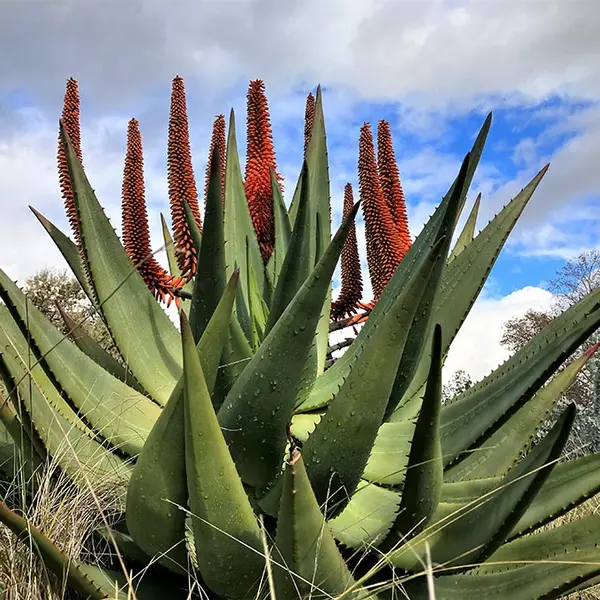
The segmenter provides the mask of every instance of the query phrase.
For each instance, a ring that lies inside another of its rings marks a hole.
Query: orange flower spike
[[[254,80],[250,82],[247,98],[247,149],[244,187],[263,261],[266,265],[274,249],[274,215],[272,191],[270,177],[270,166],[274,169],[277,175],[277,180],[281,181],[282,177],[277,174],[275,156],[268,105],[263,80]]]
[[[365,231],[368,267],[375,300],[378,300],[385,287],[395,272],[402,257],[401,252],[402,245],[387,204],[384,198],[383,191],[378,177],[372,132],[370,124],[366,123],[361,127],[359,146],[358,170],[360,195],[365,223]]]
[[[213,122],[213,130],[208,155],[208,160],[205,178],[205,186],[204,201],[206,206],[210,176],[212,159],[215,146],[217,147],[220,159],[221,175],[221,182],[222,202],[224,202],[225,194],[225,183],[226,139],[226,125],[224,115],[218,115]]]
[[[184,201],[188,203],[200,230],[202,229],[197,190],[194,175],[191,156],[188,121],[184,83],[182,77],[178,76],[173,79],[172,89],[168,141],[168,180],[169,196],[177,261],[183,276],[187,282],[195,275],[197,264],[197,252],[186,219]]]
[[[361,267],[358,249],[355,224],[354,223],[349,231],[343,247],[341,258],[341,274],[342,284],[340,294],[338,298],[334,303],[332,309],[332,318],[335,320],[341,319],[356,312],[358,304],[362,297],[363,287]],[[344,191],[343,220],[347,217],[354,205],[353,193],[351,184],[347,182]]]
[[[173,288],[181,287],[181,281],[173,279],[159,263],[152,254],[148,221],[145,198],[145,189],[143,169],[143,159],[142,140],[137,119],[131,119],[128,124],[127,141],[127,149],[124,169],[122,191],[122,218],[123,242],[128,255],[137,268],[144,281],[155,297],[159,300],[170,304],[175,297],[173,293]]]
[[[407,253],[412,243],[410,236],[404,192],[401,185],[399,172],[394,152],[390,127],[387,121],[381,120],[378,124],[377,140],[378,144],[378,172],[384,197],[390,209],[391,215],[401,240],[402,246],[402,258]]]
[[[78,158],[82,162],[80,123],[80,100],[77,80],[70,78],[67,82],[61,119],[66,132],[69,137]],[[78,219],[68,170],[66,154],[59,135],[57,156],[59,177],[59,183],[68,219],[77,245],[81,244],[81,238]]]
[[[315,103],[315,98],[312,93],[309,93],[306,99],[305,115],[304,136],[304,154],[306,154],[310,140],[311,135],[314,122],[316,104]]]

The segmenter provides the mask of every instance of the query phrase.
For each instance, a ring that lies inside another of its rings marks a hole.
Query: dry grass
[[[39,529],[72,559],[93,564],[100,564],[112,553],[108,544],[93,542],[91,532],[107,523],[112,524],[122,505],[125,492],[124,484],[117,486],[110,482],[93,490],[76,488],[60,470],[54,462],[47,462],[35,476],[36,488],[30,499],[26,499],[24,491],[27,484],[20,475],[0,492],[0,498],[12,506],[17,506],[30,523]],[[0,600],[74,600],[75,596],[61,585],[59,579],[47,570],[28,544],[18,541],[13,533],[0,524]],[[600,512],[600,493],[547,526],[552,528],[590,514]],[[600,586],[574,594],[562,600],[600,600]],[[130,592],[131,600],[136,596]]]
[[[546,527],[552,528],[592,514],[596,514],[600,513],[600,494],[594,496],[582,504],[576,507],[562,517],[557,519]],[[564,600],[599,600],[600,600],[600,584],[584,591],[575,593],[565,598]]]
[[[72,559],[94,563],[102,561],[110,550],[107,544],[99,544],[92,541],[91,532],[106,522],[112,522],[125,490],[116,488],[114,483],[91,491],[76,488],[53,462],[48,462],[36,473],[31,481],[27,482],[19,475],[2,490],[2,498],[11,506],[19,506],[19,512],[56,544],[59,549]],[[0,524],[0,587],[2,600],[66,600],[72,597],[62,586],[60,581],[43,566],[30,544],[19,541],[9,529]],[[28,500],[24,491],[28,485],[30,490],[33,482],[36,487]]]

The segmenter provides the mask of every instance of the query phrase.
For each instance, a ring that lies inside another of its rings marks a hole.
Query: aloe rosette
[[[18,535],[34,542],[38,556],[84,598],[113,598],[116,583],[123,599],[131,582],[139,599],[186,598],[191,571],[207,597],[221,598],[388,597],[404,589],[411,599],[428,598],[431,574],[437,599],[552,598],[593,585],[600,578],[600,517],[592,515],[549,529],[543,527],[600,490],[600,455],[559,461],[576,411],[570,405],[544,437],[534,444],[535,435],[593,350],[556,374],[558,366],[600,326],[600,290],[592,293],[561,315],[527,345],[480,382],[442,406],[440,373],[450,345],[475,301],[508,236],[545,173],[545,168],[475,236],[479,198],[455,244],[451,244],[492,120],[488,116],[450,189],[413,242],[402,236],[402,260],[361,318],[363,325],[342,356],[333,362],[328,353],[333,274],[342,252],[355,256],[353,224],[361,203],[346,203],[343,223],[332,236],[328,162],[322,94],[318,88],[307,130],[304,163],[289,207],[285,204],[269,138],[266,155],[254,147],[252,167],[243,181],[232,111],[225,150],[214,142],[207,172],[205,213],[199,218],[196,186],[176,172],[178,156],[173,149],[170,177],[179,182],[174,236],[162,219],[170,270],[159,278],[163,288],[172,281],[179,312],[179,327],[167,316],[140,265],[134,263],[97,200],[65,125],[61,123],[62,182],[71,200],[76,243],[35,210],[111,333],[122,360],[117,360],[71,322],[72,335],[64,337],[32,304],[4,272],[0,272],[0,371],[8,392],[0,417],[19,450],[20,462],[32,472],[50,455],[77,486],[95,486],[112,479],[128,486],[121,519],[107,535],[133,574],[128,581],[116,563],[99,566],[75,562],[7,505],[0,505],[0,520]],[[262,216],[245,191],[250,189],[268,209],[269,235],[258,236]],[[253,112],[254,142],[271,134]],[[396,197],[404,201],[396,174]],[[378,233],[369,241],[376,255]],[[376,216],[384,224],[391,212]]]

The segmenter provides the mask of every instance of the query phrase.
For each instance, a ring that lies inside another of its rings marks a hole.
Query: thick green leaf
[[[230,336],[225,346],[223,353],[222,362],[218,371],[213,398],[213,403],[216,409],[219,410],[227,395],[245,368],[251,361],[253,354],[252,349],[241,327],[237,316],[233,314],[230,325]],[[241,285],[237,286],[236,299],[239,292]]]
[[[263,263],[248,206],[243,184],[236,139],[234,111],[231,109],[227,145],[225,184],[224,220],[225,254],[227,269],[227,277],[231,276],[235,268],[240,268],[240,285],[243,299],[246,303],[246,311],[249,312],[247,287],[249,264],[253,267],[259,290],[264,288],[264,276]],[[248,252],[248,261],[246,258]]]
[[[440,503],[429,527],[410,541],[405,543],[390,555],[393,565],[411,571],[418,571],[425,560],[425,545],[430,544],[432,562],[456,566],[470,564],[477,560],[482,560],[499,547],[521,517],[552,470],[568,437],[575,413],[575,408],[572,404],[560,418],[548,434],[501,482],[499,486],[484,496],[464,505]]]
[[[81,351],[91,358],[96,363],[115,377],[141,393],[145,393],[139,385],[131,373],[88,334],[80,323],[79,324],[64,311],[61,306],[57,304],[57,308],[68,330],[69,336]]]
[[[60,251],[80,285],[93,305],[97,307],[97,301],[94,290],[87,277],[79,250],[75,243],[33,207],[29,207],[46,230]]]
[[[587,499],[600,491],[600,454],[593,454],[558,464],[554,469],[527,510],[512,530],[509,539],[523,534],[561,516]]]
[[[291,434],[297,439],[302,442],[306,442],[322,419],[324,413],[307,413],[305,414],[298,414],[293,416],[292,418],[290,430]]]
[[[328,521],[328,526],[337,540],[346,546],[352,548],[369,548],[378,544],[388,533],[397,515],[400,502],[400,494],[395,491],[369,483],[363,480],[359,484],[356,491],[343,511],[336,517]]]
[[[79,485],[86,485],[88,482],[94,486],[105,485],[111,480],[121,483],[129,479],[132,468],[119,457],[108,450],[103,440],[86,426],[68,406],[38,365],[28,368],[28,357],[25,339],[17,332],[9,333],[0,328],[0,371],[7,380],[5,373],[10,375],[10,381],[6,381],[8,387],[17,389],[23,405],[38,436],[49,453],[64,472]]]
[[[181,373],[181,351],[178,333],[172,322],[152,295],[126,253],[95,195],[62,125],[61,138],[65,147],[70,176],[82,239],[82,245],[93,280],[92,282],[102,313],[114,340],[129,368],[139,382],[158,403],[165,405]]]
[[[257,285],[256,280],[252,266],[248,270],[249,280],[248,284],[250,313],[253,349],[257,349],[264,338],[269,311],[262,294]]]
[[[27,419],[27,427],[23,422],[5,395],[0,385],[0,422],[13,443],[7,443],[4,447],[4,453],[2,457],[3,472],[12,478],[22,469],[26,481],[31,481],[32,475],[40,466],[46,458],[46,450],[29,419]],[[0,381],[4,381],[5,385],[10,389],[12,387],[11,378],[7,373],[0,353]],[[16,396],[16,390],[13,389],[10,397]],[[4,462],[8,457],[10,464],[4,465]],[[18,455],[14,456],[17,450]],[[41,445],[42,450],[38,450]]]
[[[221,187],[221,169],[218,148],[215,146],[211,161],[206,207],[204,232],[198,259],[198,265],[195,277],[193,297],[191,302],[190,317],[190,323],[196,342],[200,339],[212,316],[222,296],[227,283],[225,271],[225,243],[223,225],[223,209]]]
[[[442,575],[435,578],[436,596],[441,600],[458,600],[503,599],[509,597],[513,600],[529,600],[533,598],[556,599],[564,597],[572,590],[583,587],[582,582],[596,578],[600,573],[600,554],[597,547],[597,542],[600,535],[600,516],[592,515],[583,519],[505,544],[477,569],[465,574],[454,574],[451,570],[444,576],[442,568],[438,572]],[[412,600],[428,600],[427,585],[422,579],[405,585],[406,590]]]
[[[186,579],[181,578],[175,579],[165,576],[164,572],[143,569],[138,573],[130,573],[131,580],[120,571],[110,570],[87,564],[79,564],[79,570],[86,574],[96,584],[111,591],[110,600],[189,600],[189,585]],[[115,599],[115,589],[118,589],[118,595]]]
[[[150,556],[162,555],[161,562],[176,572],[185,572],[187,561],[184,537],[186,514],[176,506],[187,507],[188,495],[186,479],[184,428],[183,376],[149,435],[138,459],[128,488],[126,514],[127,526],[136,543]],[[239,274],[234,272],[222,298],[199,342],[197,348],[208,391],[213,388],[222,351],[226,341]]]
[[[251,506],[230,454],[214,411],[190,327],[183,312],[181,318],[184,364],[184,374],[185,458],[190,510],[193,517],[193,532],[200,574],[205,582],[215,593],[232,598],[243,598],[258,586],[265,565],[259,528]]]
[[[401,539],[415,535],[425,528],[437,508],[440,501],[443,479],[443,465],[440,438],[440,415],[442,391],[442,367],[441,340],[442,332],[440,326],[436,325],[433,336],[432,360],[425,393],[412,440],[399,513],[390,534],[381,547],[391,548]]]
[[[441,500],[446,503],[462,504],[466,504],[490,493],[501,485],[502,477],[491,477],[493,478],[475,479],[471,479],[463,481],[451,482],[443,482]]]
[[[471,160],[471,155],[467,154],[464,159],[451,197],[449,201],[445,221],[447,225],[444,236],[440,237],[437,242],[441,245],[440,252],[444,259],[438,263],[424,290],[412,324],[409,331],[404,354],[400,363],[386,412],[386,421],[397,408],[403,405],[406,392],[411,386],[418,368],[424,361],[428,368],[431,361],[429,349],[431,348],[431,337],[433,333],[433,308],[440,286],[448,254],[456,220],[457,210],[461,200],[467,193],[467,177]]]
[[[469,215],[449,257],[449,262],[453,261],[466,247],[466,246],[472,242],[475,235],[475,228],[481,200],[481,193],[479,193]]]
[[[442,410],[442,446],[445,464],[449,463],[463,452],[475,445],[484,436],[488,436],[536,393],[549,377],[568,356],[600,326],[600,290],[596,290],[556,318],[527,344],[490,375],[445,405]]]
[[[311,486],[300,452],[295,450],[286,465],[275,543],[273,574],[277,597],[286,598],[302,597],[321,598],[330,598],[340,595],[356,584],[326,524]],[[356,594],[347,594],[350,598]]]
[[[265,339],[256,353],[236,381],[219,411],[219,419],[235,462],[245,483],[261,490],[272,484],[280,470],[287,441],[286,425],[290,422],[296,397],[304,383],[304,364],[314,340],[314,335],[322,306],[346,236],[358,208],[358,202],[349,216],[342,225],[323,256],[311,274]]]
[[[321,258],[331,239],[331,216],[330,195],[326,132],[323,110],[323,101],[321,88],[319,85],[316,92],[315,113],[310,140],[305,156],[305,160],[308,167],[308,201],[310,217],[310,259],[314,266]],[[328,345],[329,327],[329,321],[331,306],[331,286],[323,306],[321,319],[318,324],[316,344],[317,356],[317,373],[323,373],[325,366]],[[301,187],[298,181],[290,208],[289,217],[293,228],[295,228],[300,201]]]
[[[311,260],[310,247],[310,211],[308,191],[308,172],[306,162],[304,162],[299,184],[301,191],[297,218],[289,242],[289,251],[285,256],[274,293],[266,329],[266,334],[271,330],[312,271],[315,263]]]
[[[190,231],[191,238],[198,256],[202,246],[202,241],[203,235],[199,227],[195,217],[187,201],[185,199],[183,203],[186,221],[186,223]]]
[[[298,213],[289,243],[289,250],[286,256],[274,293],[266,329],[267,333],[272,329],[287,307],[314,269],[314,255],[311,244],[311,209],[309,193],[309,173],[306,161],[304,161],[300,179],[300,198],[298,206]],[[305,384],[296,401],[301,402],[308,394],[312,388],[318,372],[318,348],[316,343],[310,350],[304,366],[304,376]]]
[[[363,349],[363,342],[367,337],[371,328],[376,327],[379,319],[387,312],[397,296],[403,288],[411,274],[422,262],[433,243],[453,228],[454,224],[448,217],[448,209],[458,178],[457,178],[435,212],[417,237],[396,271],[357,337],[350,347],[317,381],[310,395],[298,409],[307,412],[327,405],[334,396],[346,376],[351,364],[359,357]],[[471,150],[464,188],[468,189],[479,161],[491,122],[490,114],[484,124]]]
[[[433,317],[435,321],[441,324],[443,332],[442,351],[446,357],[450,345],[475,302],[504,244],[522,212],[541,181],[547,169],[545,166],[536,176],[481,232],[473,241],[444,271],[438,295],[435,300]],[[423,356],[400,404],[404,404],[421,393],[426,380],[429,365],[427,356]],[[397,415],[397,419],[405,419],[409,416],[405,413]]]
[[[595,351],[594,347],[559,373],[544,387],[491,435],[479,440],[478,447],[465,458],[447,470],[444,477],[445,481],[460,481],[466,479],[477,479],[504,475],[521,457],[529,448],[535,435],[547,419],[563,393],[567,390]]]
[[[0,269],[0,295],[10,311],[11,320],[6,313],[0,313],[0,326],[10,331],[12,318],[27,339],[35,357],[51,380],[86,419],[93,428],[113,444],[131,456],[137,455],[160,412],[160,408],[149,399],[117,379],[98,365],[52,325]]]
[[[415,421],[384,422],[380,427],[362,477],[371,482],[394,486],[403,485],[405,479],[411,445],[414,436],[415,426]]]
[[[428,258],[414,274],[377,329],[373,331],[366,342],[364,355],[352,367],[347,377],[329,407],[325,416],[304,446],[304,455],[307,468],[315,494],[321,504],[327,501],[332,513],[341,510],[355,490],[364,470],[384,415],[394,383],[399,363],[404,351],[409,327],[413,320],[423,294],[438,264],[446,259],[442,252],[443,239],[430,250]]]
[[[273,168],[270,169],[271,179],[271,185],[273,194],[274,202],[275,238],[275,246],[274,251],[269,262],[269,273],[271,273],[272,285],[276,287],[289,246],[292,233],[291,225],[281,190],[279,186]]]

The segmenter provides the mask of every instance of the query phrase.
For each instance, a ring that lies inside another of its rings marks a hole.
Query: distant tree
[[[522,317],[512,319],[504,323],[501,344],[513,353],[521,349],[559,314],[573,305],[600,286],[600,252],[588,251],[567,262],[548,283],[548,289],[555,295],[555,304],[547,311],[528,310]],[[574,425],[574,434],[571,438],[566,450],[570,452],[583,453],[600,450],[600,358],[596,355],[587,364],[560,400],[558,410],[562,410],[569,403],[574,402],[578,407],[578,415]],[[600,339],[600,335],[596,332],[568,358],[562,366],[561,370],[581,355]]]
[[[443,386],[442,393],[442,402],[445,403],[452,399],[455,396],[470,388],[474,384],[471,377],[465,370],[456,370],[454,373],[450,382]]]
[[[99,315],[94,311],[91,303],[77,280],[68,271],[45,268],[25,279],[23,289],[30,301],[59,329],[66,334],[68,330],[56,306],[58,303],[64,311],[78,323],[82,323],[82,328],[101,345],[114,355],[115,349],[109,333]]]

